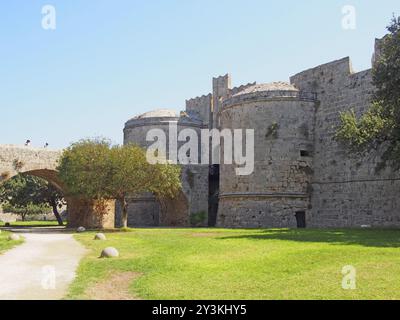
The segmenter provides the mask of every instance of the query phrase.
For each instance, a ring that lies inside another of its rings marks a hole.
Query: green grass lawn
[[[74,299],[91,298],[86,294],[93,284],[100,283],[112,275],[125,272],[133,272],[139,276],[129,284],[129,293],[141,299],[400,299],[400,231],[394,230],[237,230],[212,229],[134,229],[129,232],[107,233],[108,241],[93,241],[93,233],[80,234],[75,237],[91,251],[79,267],[77,277],[71,286],[67,298]],[[342,268],[347,265],[353,265],[357,271],[357,290],[343,290],[342,285]],[[120,257],[115,259],[102,259],[98,258],[102,249],[109,246],[115,246],[120,252]]]
[[[18,221],[14,222],[11,222],[11,227],[39,227],[54,226],[58,226],[58,225],[57,221]],[[0,227],[4,227],[5,223],[0,221]]]
[[[24,240],[14,241],[10,241],[7,239],[9,234],[8,232],[2,231],[1,230],[0,237],[0,254],[1,254],[5,251],[12,248],[17,245],[22,243],[23,241]]]

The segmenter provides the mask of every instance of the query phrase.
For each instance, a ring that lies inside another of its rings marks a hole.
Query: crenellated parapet
[[[235,87],[231,89],[230,90],[230,96],[232,96],[238,94],[238,93],[256,85],[258,83],[254,82],[252,83],[250,83],[236,87]]]
[[[212,107],[212,95],[210,92],[210,94],[186,100],[186,111],[189,113],[197,114],[198,116],[202,121],[205,126],[208,126],[210,122],[211,111]]]

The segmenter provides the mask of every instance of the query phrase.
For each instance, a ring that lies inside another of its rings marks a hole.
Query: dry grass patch
[[[206,237],[215,237],[223,235],[224,234],[213,232],[196,232],[194,233],[193,233],[188,234],[192,237],[197,237],[201,238]]]
[[[117,272],[110,275],[98,282],[93,285],[86,290],[85,294],[89,299],[94,300],[141,300],[136,296],[132,295],[129,291],[130,284],[136,279],[140,277],[141,273],[127,272]]]

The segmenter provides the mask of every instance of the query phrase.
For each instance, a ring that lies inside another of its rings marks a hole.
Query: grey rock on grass
[[[105,234],[101,233],[97,233],[94,238],[94,240],[106,240],[106,238]]]
[[[101,258],[112,258],[119,257],[119,253],[118,250],[112,247],[107,247],[109,248],[105,248],[101,253]]]

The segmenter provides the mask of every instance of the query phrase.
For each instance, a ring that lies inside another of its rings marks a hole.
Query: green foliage
[[[4,212],[8,212],[23,215],[21,216],[30,215],[34,215],[45,214],[51,211],[50,205],[46,204],[35,204],[29,203],[24,206],[14,206],[8,203],[7,203],[2,206]]]
[[[206,212],[202,211],[199,212],[193,213],[192,213],[190,217],[190,222],[192,226],[198,226],[205,222],[207,217],[207,216]]]
[[[8,239],[8,235],[9,237],[10,233],[5,231],[2,231],[0,234],[0,254],[1,254],[5,251],[10,249],[16,246],[17,245],[22,244],[24,241],[22,237],[20,240],[14,241],[9,241]]]
[[[346,112],[341,112],[340,115],[341,125],[337,132],[336,137],[348,146],[352,151],[361,152],[364,150],[372,148],[377,148],[388,132],[389,133],[395,125],[391,119],[383,116],[383,107],[381,104],[374,102],[368,111],[359,118],[358,118],[353,110]]]
[[[63,197],[60,192],[45,180],[32,176],[20,174],[4,183],[0,187],[0,201],[3,205],[3,210],[22,215],[23,221],[27,215],[48,213],[53,205],[60,206],[63,204]]]
[[[268,140],[268,138],[272,138],[274,139],[278,138],[278,131],[279,127],[278,123],[275,122],[269,126],[267,130],[267,132],[265,136]]]
[[[347,146],[351,152],[363,153],[383,147],[382,158],[383,162],[392,161],[395,169],[400,169],[400,63],[400,18],[394,17],[391,24],[388,28],[389,34],[382,39],[381,50],[381,54],[373,69],[373,83],[377,89],[374,96],[373,102],[369,110],[358,119],[353,110],[346,112],[340,114],[341,124],[337,131],[336,138]]]
[[[71,195],[92,199],[115,199],[120,201],[123,213],[123,227],[127,227],[127,196],[150,192],[160,198],[173,197],[177,194],[181,187],[179,166],[168,164],[151,164],[146,160],[146,151],[136,145],[112,146],[109,141],[102,139],[82,140],[73,144],[64,151],[58,168],[60,178],[66,186]]]

